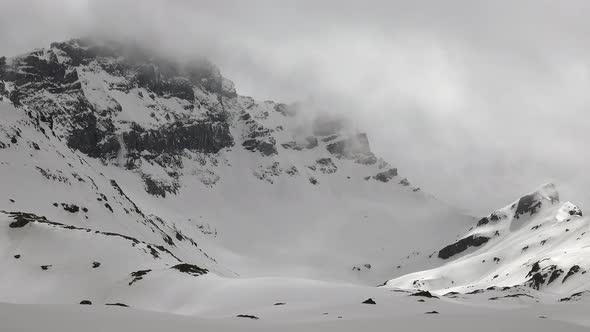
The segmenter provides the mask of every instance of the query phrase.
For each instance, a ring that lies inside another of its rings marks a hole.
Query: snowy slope
[[[426,259],[404,270],[396,269],[399,259],[415,247],[434,249],[444,244],[444,239],[455,236],[474,220],[411,185],[394,167],[372,153],[367,135],[354,131],[344,119],[311,116],[303,109],[270,101],[259,101],[236,94],[234,87],[212,64],[201,60],[186,64],[175,64],[140,49],[115,44],[73,40],[10,59],[0,69],[0,216],[3,226],[0,236],[0,264],[10,272],[1,275],[0,301],[27,303],[77,303],[87,296],[107,302],[124,293],[131,299],[146,275],[162,274],[191,281],[204,272],[224,277],[290,276],[376,285],[393,276],[433,266],[436,262]],[[34,293],[19,291],[32,284],[36,285]]]
[[[590,265],[590,221],[577,206],[569,202],[560,203],[558,192],[553,184],[546,184],[538,190],[483,218],[462,237],[437,252],[438,258],[449,262],[435,269],[413,273],[388,281],[386,287],[415,288],[430,290],[441,294],[455,292],[466,293],[493,287],[510,287],[521,285],[553,294],[563,296],[587,290],[590,285],[590,279],[586,273]]]

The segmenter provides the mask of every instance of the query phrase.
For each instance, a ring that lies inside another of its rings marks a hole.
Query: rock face
[[[172,269],[174,269],[180,271],[180,272],[189,274],[193,276],[199,276],[207,273],[209,271],[192,264],[182,263],[183,264],[178,264],[172,267]]]
[[[438,257],[443,259],[447,259],[465,251],[470,247],[478,247],[488,242],[489,238],[481,236],[477,236],[471,235],[456,242],[442,249],[438,253]]]
[[[70,90],[76,90],[80,88],[80,85],[75,83],[79,80],[76,72],[69,71],[67,65],[60,63],[55,53],[44,54],[40,49],[25,56],[14,60],[9,65],[5,65],[2,71],[2,80],[16,83],[16,89],[18,90],[26,85],[38,89],[45,89],[52,93],[58,93]]]
[[[544,186],[539,190],[531,194],[521,197],[518,202],[516,209],[514,213],[514,218],[519,219],[523,215],[527,215],[532,216],[543,206],[543,202],[547,201],[551,204],[559,202],[559,195],[556,190],[554,184],[550,184]]]
[[[241,113],[240,120],[244,121],[245,127],[242,146],[247,150],[260,152],[264,156],[269,156],[277,154],[276,141],[274,137],[272,136],[273,130],[264,126],[257,121],[247,112],[244,111]]]
[[[189,122],[177,122],[154,129],[150,129],[146,130],[138,125],[134,125],[129,132],[123,134],[123,139],[128,154],[139,154],[147,152],[156,155],[167,153],[165,154],[175,155],[180,153],[184,150],[188,150],[193,152],[216,153],[222,149],[233,145],[233,138],[229,131],[229,126],[227,122],[219,121],[191,121]]]
[[[478,221],[477,225],[476,226],[478,227],[486,225],[491,222],[494,223],[498,221],[503,217],[505,218],[507,216],[503,216],[499,215],[495,212],[494,212],[488,217],[484,217]]]
[[[108,119],[100,119],[93,113],[85,112],[73,116],[75,127],[71,130],[67,139],[68,146],[81,152],[93,158],[99,158],[105,160],[115,158],[121,147],[115,135],[115,128],[112,122]]]
[[[231,122],[220,99],[237,99],[233,83],[222,77],[217,67],[204,60],[182,65],[155,57],[140,48],[111,42],[104,43],[82,38],[60,43],[53,43],[49,49],[43,49],[3,62],[0,80],[2,87],[0,95],[10,99],[12,103],[30,110],[39,130],[45,134],[65,139],[69,147],[106,164],[116,163],[136,172],[144,180],[146,192],[161,197],[176,193],[180,187],[179,180],[183,173],[183,161],[195,158],[197,154],[207,154],[212,162],[221,150],[234,146],[234,138],[230,132]],[[146,165],[154,163],[165,169],[165,176],[155,176],[145,171]],[[261,142],[258,149],[268,154],[273,153]],[[211,183],[209,179],[202,179],[207,183]]]
[[[536,290],[538,290],[546,284],[549,285],[562,275],[564,271],[560,269],[555,265],[549,265],[542,268],[541,267],[538,260],[532,265],[531,269],[525,277],[529,278],[524,284]]]
[[[307,176],[312,184],[322,183],[317,175],[338,174],[339,165],[348,161],[367,166],[378,166],[378,170],[367,168],[377,181],[387,182],[397,175],[397,169],[384,167],[371,150],[367,135],[363,133],[350,135],[346,129],[347,122],[337,117],[320,116],[309,125],[312,129],[289,136],[284,130],[298,114],[297,106],[266,101],[260,102],[248,97],[238,96],[232,83],[221,75],[219,69],[206,60],[199,60],[181,64],[154,55],[138,46],[125,45],[115,42],[102,42],[89,39],[77,39],[53,44],[47,49],[40,49],[23,56],[3,61],[0,73],[0,98],[9,98],[14,105],[26,108],[40,132],[66,141],[68,147],[107,164],[121,166],[136,173],[144,183],[146,193],[163,198],[177,194],[182,188],[182,176],[198,174],[201,183],[212,187],[221,180],[215,168],[230,164],[226,152],[237,146],[266,158],[260,162],[254,176],[268,183],[274,183],[273,179],[284,174],[295,177],[300,175],[301,167],[279,162],[281,151],[312,151],[316,161],[304,165],[312,173]],[[11,136],[11,144],[18,144],[18,135]],[[195,164],[201,165],[195,170],[186,168]],[[403,186],[409,185],[408,180],[398,183]],[[33,141],[37,151],[41,148]]]
[[[95,158],[106,160],[114,159],[122,148],[116,134],[122,130],[113,115],[123,112],[121,104],[107,95],[110,105],[97,105],[95,98],[96,89],[93,74],[102,73],[110,76],[106,83],[114,90],[127,92],[134,89],[146,91],[145,95],[155,101],[157,97],[164,99],[180,99],[187,110],[195,109],[195,89],[227,96],[235,96],[235,91],[230,83],[224,85],[225,81],[214,66],[205,62],[182,67],[161,59],[157,59],[144,54],[140,50],[116,44],[94,44],[89,40],[74,40],[63,43],[53,43],[50,49],[36,51],[22,57],[14,59],[7,65],[1,79],[14,85],[13,92],[18,95],[18,103],[37,110],[44,119],[64,128],[69,146]],[[126,143],[140,149],[145,148],[158,153],[164,151],[174,153],[185,148],[202,152],[214,153],[225,147],[233,145],[233,141],[228,129],[228,124],[219,113],[213,112],[198,121],[187,114],[181,117],[168,112],[168,121],[155,128],[144,129],[140,124],[136,124],[127,132],[123,132]],[[39,95],[44,91],[54,94],[52,99]]]

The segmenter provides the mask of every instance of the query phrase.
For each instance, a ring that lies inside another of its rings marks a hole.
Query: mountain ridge
[[[438,258],[445,260],[445,264],[434,269],[412,273],[387,282],[386,287],[393,287],[427,289],[440,294],[451,293],[467,293],[492,287],[511,287],[524,286],[564,296],[586,288],[590,280],[584,276],[589,262],[585,258],[589,240],[586,236],[590,227],[590,221],[583,214],[580,208],[570,202],[560,202],[558,192],[554,184],[548,183],[531,193],[523,196],[505,207],[495,211],[480,220],[455,242],[448,245],[438,251]]]

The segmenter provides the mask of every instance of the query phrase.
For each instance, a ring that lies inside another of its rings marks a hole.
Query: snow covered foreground
[[[0,320],[3,331],[43,331],[47,332],[76,331],[171,331],[377,331],[586,331],[590,324],[585,308],[571,304],[561,305],[525,304],[519,300],[512,302],[491,304],[483,299],[473,299],[467,303],[444,299],[414,297],[402,292],[395,292],[387,289],[292,279],[249,279],[238,281],[233,281],[223,287],[198,288],[194,290],[196,301],[184,309],[192,315],[177,315],[166,313],[145,311],[129,308],[98,305],[87,306],[73,305],[0,304]],[[370,296],[377,304],[362,304]],[[236,317],[246,315],[259,318]]]

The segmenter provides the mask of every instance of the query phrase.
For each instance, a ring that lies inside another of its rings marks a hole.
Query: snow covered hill
[[[0,274],[0,301],[35,303],[76,303],[85,298],[119,301],[120,286],[132,289],[152,275],[179,275],[190,280],[207,272],[222,277],[286,276],[345,281],[373,285],[408,271],[395,268],[400,257],[413,246],[434,250],[474,220],[423,192],[401,176],[396,168],[372,153],[367,135],[355,131],[347,120],[323,115],[311,116],[299,107],[268,101],[257,101],[237,94],[232,82],[222,76],[216,67],[204,59],[180,65],[135,47],[84,40],[73,40],[0,62],[0,216],[3,226],[0,232],[0,264],[7,273]],[[433,266],[428,259],[408,269],[415,271]]]
[[[560,296],[565,301],[570,300],[564,295],[577,294],[574,299],[590,288],[590,279],[587,274],[590,263],[590,221],[577,206],[569,202],[560,203],[558,192],[553,184],[547,184],[530,194],[524,196],[513,203],[481,219],[459,239],[442,248],[434,254],[441,260],[449,262],[435,269],[413,273],[388,281],[386,287],[413,288],[430,290],[440,294],[451,293],[476,293],[488,288],[523,286]]]

